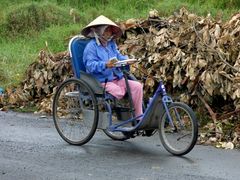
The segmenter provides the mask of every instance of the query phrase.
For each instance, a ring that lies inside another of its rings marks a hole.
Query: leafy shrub
[[[13,9],[6,15],[5,30],[6,34],[12,36],[24,34],[28,34],[34,31],[39,31],[43,30],[51,25],[61,25],[70,23],[72,20],[71,16],[69,15],[69,11],[61,8],[53,4],[47,3],[42,4],[36,3],[29,3],[31,4],[26,4]]]

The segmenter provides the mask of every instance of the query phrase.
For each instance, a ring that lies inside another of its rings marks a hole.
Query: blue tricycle
[[[150,101],[148,103],[147,107],[143,104],[144,113],[140,117],[135,117],[131,95],[128,83],[128,79],[137,80],[128,70],[126,63],[119,64],[119,68],[122,68],[127,87],[127,92],[125,96],[122,100],[118,100],[110,94],[106,92],[103,86],[96,79],[86,72],[82,59],[84,49],[89,40],[81,36],[74,36],[69,43],[69,48],[72,66],[75,77],[66,80],[58,86],[53,102],[53,118],[55,126],[60,136],[68,143],[74,145],[82,145],[88,142],[94,135],[97,129],[101,129],[108,136],[112,139],[122,141],[139,136],[151,136],[157,132],[163,145],[167,151],[174,155],[180,156],[186,154],[191,151],[196,143],[198,135],[198,126],[197,119],[192,109],[187,105],[181,102],[173,102],[172,98],[167,95],[164,84],[160,81],[158,87]]]

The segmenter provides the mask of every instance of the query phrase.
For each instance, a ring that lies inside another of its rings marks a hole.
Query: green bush
[[[31,4],[26,4],[24,5],[11,10],[6,16],[6,20],[4,25],[5,27],[5,31],[7,34],[7,36],[15,36],[25,34],[29,34],[35,31],[38,32],[52,25],[63,25],[72,22],[72,19],[69,14],[69,11],[62,8],[56,6],[56,5],[48,3],[41,4],[37,3],[29,3]]]

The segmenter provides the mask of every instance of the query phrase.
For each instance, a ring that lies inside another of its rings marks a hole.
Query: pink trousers
[[[143,85],[139,82],[131,80],[128,80],[132,97],[134,107],[135,111],[135,116],[138,116],[142,114],[142,108],[143,90]],[[119,80],[114,80],[111,82],[107,82],[106,87],[106,91],[111,94],[118,99],[122,99],[125,94],[127,90],[126,91],[126,86],[125,79],[123,78]],[[102,83],[102,86],[105,86],[105,83]]]

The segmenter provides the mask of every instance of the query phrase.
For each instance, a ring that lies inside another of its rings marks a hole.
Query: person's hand
[[[106,64],[107,69],[108,68],[112,68],[116,66],[115,63],[119,60],[115,59],[113,59],[109,60]]]

